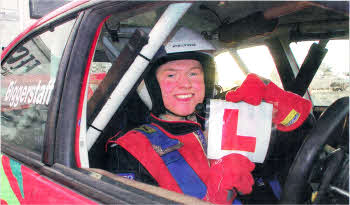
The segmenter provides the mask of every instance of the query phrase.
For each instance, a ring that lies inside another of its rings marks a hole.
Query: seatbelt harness
[[[179,140],[173,139],[169,137],[158,128],[152,125],[143,125],[141,129],[136,129],[140,132],[146,136],[151,143],[153,148],[159,155],[162,159],[171,174],[179,186],[183,193],[192,196],[202,199],[206,194],[206,186],[196,173],[177,150],[183,145]],[[151,132],[147,132],[147,129],[154,129],[155,131]]]

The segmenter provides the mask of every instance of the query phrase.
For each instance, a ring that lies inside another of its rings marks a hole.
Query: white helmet
[[[204,70],[205,90],[205,98],[208,99],[213,97],[215,80],[215,63],[213,57],[207,52],[216,50],[211,43],[207,41],[198,33],[185,27],[181,27],[170,40],[165,45],[160,48],[153,58],[146,70],[146,74],[142,82],[137,89],[137,91],[142,100],[152,112],[153,114],[158,115],[163,113],[167,110],[164,106],[160,88],[156,76],[156,70],[162,65],[170,61],[185,59],[192,59],[200,62]]]

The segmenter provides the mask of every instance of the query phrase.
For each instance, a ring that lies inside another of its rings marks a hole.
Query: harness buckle
[[[183,146],[183,143],[179,141],[178,142],[176,145],[170,146],[165,149],[163,149],[159,146],[152,144],[153,149],[156,151],[159,156],[162,156],[170,152],[177,150]]]

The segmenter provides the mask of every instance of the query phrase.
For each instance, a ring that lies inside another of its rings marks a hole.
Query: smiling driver
[[[171,61],[167,63],[162,65],[157,69],[156,76],[157,80],[159,83],[164,104],[167,109],[169,113],[162,115],[162,119],[163,118],[170,120],[183,120],[183,117],[193,115],[196,105],[203,102],[205,93],[204,78],[203,70],[201,65],[199,61],[189,59],[187,60],[179,60]]]
[[[215,75],[215,64],[213,58],[208,52],[216,49],[198,34],[186,28],[180,28],[168,43],[159,50],[148,67],[148,72],[145,77],[146,93],[140,96],[151,111],[148,123],[130,131],[121,137],[117,135],[108,141],[117,143],[115,155],[116,160],[114,169],[119,175],[126,176],[145,183],[156,185],[166,189],[185,194],[209,201],[213,203],[230,204],[236,196],[236,190],[243,194],[251,193],[254,182],[251,172],[255,166],[249,159],[239,154],[230,154],[210,164],[206,155],[207,147],[207,139],[204,133],[204,114],[203,109],[206,99],[213,98]]]

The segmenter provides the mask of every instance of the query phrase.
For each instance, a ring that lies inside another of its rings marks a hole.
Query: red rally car
[[[349,1],[314,1],[310,2],[288,1],[187,1],[181,2],[155,1],[78,0],[66,4],[41,18],[22,32],[1,53],[1,204],[184,204],[207,203],[195,198],[132,180],[132,175],[122,176],[116,174],[110,165],[113,161],[112,149],[106,149],[108,139],[120,131],[140,125],[147,106],[140,100],[138,89],[143,79],[148,62],[141,54],[150,60],[173,30],[184,26],[199,33],[217,48],[213,55],[217,64],[215,89],[218,98],[224,96],[227,91],[241,84],[249,73],[255,73],[272,81],[280,87],[312,101],[313,106],[311,114],[302,126],[291,132],[281,132],[272,128],[266,156],[262,163],[257,163],[253,174],[255,181],[252,194],[238,197],[242,203],[266,204],[325,203],[348,204],[349,198]]]

